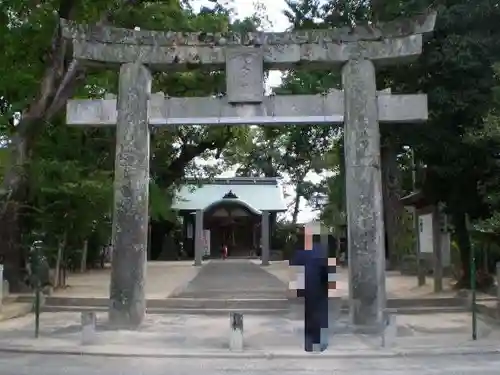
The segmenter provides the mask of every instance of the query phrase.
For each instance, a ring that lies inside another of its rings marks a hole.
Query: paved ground
[[[183,290],[176,294],[176,297],[183,298],[203,298],[226,299],[236,298],[239,299],[261,299],[284,298],[289,285],[267,271],[260,266],[246,260],[230,259],[225,261],[221,260],[213,260],[204,266],[195,278],[191,280]]]
[[[97,353],[122,353],[141,355],[163,355],[169,353],[210,351],[220,353],[228,353],[229,323],[229,316],[171,315],[149,315],[141,328],[136,331],[112,331],[106,328],[106,314],[98,314],[98,329],[94,344],[82,349],[81,342],[80,313],[42,313],[39,339],[34,339],[34,317],[30,316],[14,319],[0,323],[0,349],[11,348],[58,351],[65,350],[80,351],[84,349],[88,352]],[[465,313],[428,315],[405,315],[397,316],[397,326],[387,343],[389,347],[383,350],[409,351],[448,347],[458,348],[473,347],[484,345],[498,345],[500,341],[500,330],[496,327],[479,320],[478,327],[479,341],[471,343],[471,316]],[[303,354],[303,320],[291,313],[286,316],[244,316],[245,351]],[[338,318],[332,315],[330,325],[330,345],[329,352],[350,354],[354,351],[381,351],[381,336],[368,336],[351,334],[347,326],[347,317]]]
[[[456,293],[452,288],[451,279],[445,278],[443,284],[443,291],[440,293],[434,293],[433,288],[433,279],[427,276],[426,285],[419,287],[416,276],[409,276],[401,275],[399,271],[388,271],[386,274],[386,288],[388,298],[398,298],[402,299],[425,298],[448,297],[454,297]],[[262,268],[267,272],[275,276],[284,282],[288,283],[294,280],[295,271],[288,266],[288,261],[281,261],[277,262],[272,262],[269,266]],[[337,291],[334,296],[344,297],[348,296],[348,269],[337,266]],[[251,260],[252,263],[260,264],[259,260]]]
[[[260,267],[260,260],[230,260],[226,261],[212,260],[207,262],[201,267],[194,267],[191,261],[161,262],[149,262],[147,267],[146,294],[148,299],[162,299],[185,292],[184,296],[200,296],[203,278],[195,279],[199,272],[209,276],[213,279],[206,285],[211,294],[216,296],[219,290],[224,288],[239,291],[239,287],[231,285],[237,280],[244,280],[247,286],[246,291],[254,290],[256,295],[261,292],[262,284],[269,284],[268,290],[276,292],[283,286],[277,282],[276,278],[280,280],[287,285],[294,279],[293,272],[288,265],[288,261],[280,261],[272,262],[268,267]],[[392,271],[387,273],[386,284],[388,298],[412,299],[417,298],[450,297],[455,296],[456,292],[452,290],[449,279],[444,279],[444,292],[436,294],[433,291],[433,283],[432,278],[428,277],[426,286],[417,287],[417,278],[413,276],[403,276],[398,272]],[[95,270],[82,274],[69,274],[67,281],[68,288],[55,291],[53,295],[61,297],[84,297],[107,298],[109,294],[110,268],[103,270]],[[337,296],[348,296],[348,269],[338,268],[337,284],[338,288]],[[249,267],[245,267],[240,263],[254,264],[254,270],[260,269],[266,272],[255,271],[256,279],[250,277]],[[286,293],[279,297],[275,296],[271,298],[284,298]],[[204,298],[211,298],[206,294]],[[262,278],[260,283],[257,278]]]
[[[166,298],[177,290],[191,281],[198,273],[202,267],[194,267],[192,261],[177,261],[175,262],[148,262],[147,266],[146,293],[148,298],[155,299],[161,299]],[[54,296],[67,297],[86,297],[109,298],[109,287],[111,270],[108,268],[103,270],[93,270],[83,274],[76,273],[68,275],[67,282],[68,288],[55,291]]]
[[[18,317],[23,316],[31,312],[32,312],[32,303],[20,303],[14,302],[16,303],[6,303],[0,306],[0,322],[6,320]]]
[[[219,263],[208,272],[219,278],[215,283],[218,289],[221,284],[226,288],[232,284],[238,274],[229,268],[236,263],[247,262],[260,267],[260,260],[229,260],[223,263],[217,260],[206,261],[202,267],[194,267],[191,261],[159,262],[148,262],[146,286],[147,299],[160,299],[180,293],[196,276],[212,263]],[[109,293],[110,269],[95,270],[82,274],[77,273],[69,275],[67,281],[68,289],[55,291],[54,296],[69,297],[92,297],[107,298]],[[444,282],[444,292],[434,295],[432,278],[428,277],[426,286],[417,287],[417,278],[413,276],[403,276],[396,272],[387,272],[386,285],[389,298],[416,298],[452,296],[456,293],[451,290],[449,279]],[[277,278],[286,284],[293,280],[293,273],[288,265],[288,261],[278,261],[262,268],[265,272]],[[348,289],[348,274],[347,269],[339,268],[338,285],[340,295],[346,296]],[[260,286],[258,282],[250,281],[246,273],[246,280],[249,286]],[[258,277],[263,277],[268,282],[271,278],[264,277],[264,273],[258,273]],[[276,281],[271,281],[271,285],[276,285]],[[215,270],[221,272],[216,275]]]
[[[170,373],[177,375],[219,375],[223,374],[260,375],[306,375],[310,374],[391,375],[498,375],[500,366],[500,355],[448,356],[415,358],[353,359],[277,359],[272,360],[238,359],[203,359],[189,360],[183,359],[117,358],[68,356],[26,355],[5,354],[0,356],[0,367],[2,375],[116,375],[163,375]]]

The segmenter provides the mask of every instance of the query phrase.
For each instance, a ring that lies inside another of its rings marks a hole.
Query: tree
[[[83,23],[111,24],[123,27],[140,27],[146,29],[162,29],[224,31],[231,27],[228,12],[220,7],[206,8],[199,14],[177,1],[157,1],[152,3],[138,0],[71,1],[65,0],[29,3],[16,0],[0,2],[0,14],[4,22],[0,26],[0,38],[5,52],[0,62],[0,72],[4,78],[0,86],[1,112],[0,128],[7,143],[8,156],[2,159],[3,174],[0,236],[5,266],[5,274],[13,291],[20,287],[22,264],[21,240],[24,233],[41,220],[55,223],[62,220],[61,215],[73,206],[77,198],[90,197],[83,190],[88,189],[90,181],[97,179],[102,186],[112,183],[103,176],[109,176],[113,164],[104,166],[93,175],[90,170],[103,158],[110,162],[113,158],[113,131],[91,129],[73,130],[80,137],[64,138],[65,128],[61,113],[69,97],[101,97],[107,92],[116,92],[117,72],[91,71],[69,57],[71,44],[62,38],[59,19],[63,18]],[[162,190],[171,189],[190,167],[194,158],[214,152],[219,153],[225,145],[246,130],[221,128],[215,129],[179,127],[156,132],[153,137],[151,170],[155,184]],[[155,74],[154,87],[167,93],[180,95],[209,94],[221,92],[222,81],[220,74],[202,74],[198,71],[179,74]],[[47,194],[65,198],[59,201],[62,208],[52,211],[47,207],[42,218],[39,214],[37,221],[33,217],[36,206],[47,200]],[[65,163],[67,150],[81,150],[82,145],[95,151],[87,160],[82,161],[81,155]],[[50,144],[48,137],[56,133],[57,143],[70,139],[69,143],[50,154],[43,151],[45,145]],[[54,182],[49,176],[53,170],[59,170],[58,185],[48,188],[34,185],[33,181],[48,183]],[[105,139],[105,146],[93,138],[96,134]],[[77,186],[71,185],[76,180]]]
[[[426,177],[423,189],[427,198],[434,202],[444,202],[452,218],[460,250],[463,269],[461,285],[468,286],[470,245],[465,224],[466,214],[473,219],[490,216],[492,206],[485,198],[484,192],[486,181],[493,182],[498,167],[497,156],[492,145],[497,146],[496,139],[477,137],[473,143],[468,140],[470,133],[478,134],[486,125],[486,118],[493,104],[493,88],[497,85],[493,67],[498,60],[498,27],[496,21],[500,8],[495,0],[482,0],[475,2],[456,0],[433,2],[422,0],[401,2],[396,0],[363,2],[348,0],[331,0],[324,4],[309,0],[289,1],[294,28],[304,26],[317,28],[349,25],[369,21],[380,21],[409,16],[432,7],[436,8],[438,15],[436,30],[426,41],[422,56],[411,65],[379,70],[377,74],[379,89],[390,87],[394,93],[427,92],[429,98],[430,118],[426,124],[417,126],[382,127],[382,144],[387,146],[393,166],[397,156],[404,153],[403,146],[411,146],[415,153],[418,164],[426,164]]]
[[[438,15],[435,34],[426,44],[421,58],[408,69],[392,69],[384,79],[392,81],[396,90],[406,92],[426,91],[429,97],[430,119],[425,125],[409,129],[401,129],[398,136],[413,148],[417,156],[426,166],[426,178],[423,188],[426,196],[435,202],[444,202],[452,219],[461,254],[462,276],[459,286],[468,286],[469,276],[470,243],[465,223],[467,214],[472,220],[488,216],[491,211],[479,188],[484,181],[497,172],[496,156],[483,142],[469,143],[466,135],[484,128],[485,118],[493,103],[492,88],[496,85],[493,67],[499,57],[498,41],[499,29],[494,20],[500,11],[494,2],[486,0],[472,3],[463,1],[447,1],[437,7]],[[420,2],[420,7],[425,6],[425,2]]]

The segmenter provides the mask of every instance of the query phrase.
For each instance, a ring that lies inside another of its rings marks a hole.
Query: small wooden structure
[[[411,208],[416,218],[416,223],[415,228],[418,246],[417,247],[418,251],[416,255],[419,280],[419,285],[425,284],[425,274],[430,267],[433,271],[434,283],[434,291],[438,292],[442,291],[443,287],[442,283],[444,268],[450,266],[450,248],[451,246],[446,215],[442,213],[438,205],[429,201],[421,191],[416,191],[402,198],[401,201],[406,208]]]

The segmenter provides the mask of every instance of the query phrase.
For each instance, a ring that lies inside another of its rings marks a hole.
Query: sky
[[[274,31],[279,32],[287,30],[290,26],[287,18],[283,13],[287,6],[284,0],[262,0],[261,3],[265,5],[270,24],[265,31]],[[255,0],[231,0],[237,12],[237,18],[243,18],[248,17],[253,15],[255,7],[254,8]],[[311,221],[316,217],[317,213],[312,210],[307,205],[305,201],[301,201],[300,210],[298,217],[298,223],[303,223]],[[281,72],[277,71],[271,71],[266,85],[269,89],[281,85]],[[292,203],[295,196],[295,190],[293,186],[285,185],[284,187],[287,197],[286,199],[287,203]],[[211,3],[207,0],[194,0],[191,2],[194,8],[205,6],[211,7]],[[319,181],[321,177],[311,172],[305,179],[315,182]],[[218,177],[230,177],[234,176],[235,170],[227,170]],[[287,215],[290,220],[292,215]]]

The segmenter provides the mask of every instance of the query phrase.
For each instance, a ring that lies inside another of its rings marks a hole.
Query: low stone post
[[[497,262],[496,265],[496,274],[497,292],[497,317],[500,318],[500,262]]]
[[[82,345],[90,345],[95,343],[96,337],[96,316],[95,312],[81,312],[81,324],[82,328],[81,335],[81,341]]]
[[[243,351],[243,314],[234,312],[235,313],[230,313],[230,332],[229,347],[231,351]]]
[[[397,337],[397,330],[396,315],[392,314],[388,314],[386,317],[385,323],[385,327],[383,327],[382,334],[382,339],[381,346],[384,347],[390,347],[394,345],[396,337]]]

